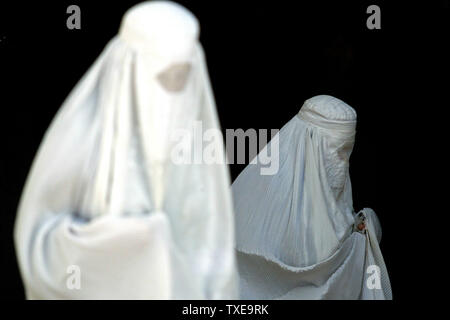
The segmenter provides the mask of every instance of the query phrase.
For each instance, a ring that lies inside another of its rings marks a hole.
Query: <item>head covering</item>
[[[232,185],[235,202],[236,244],[240,277],[241,298],[249,299],[302,298],[358,298],[361,291],[364,261],[365,239],[359,232],[353,233],[354,218],[351,183],[349,175],[349,160],[355,140],[356,111],[340,99],[325,95],[319,95],[305,101],[299,113],[287,123],[261,153],[279,149],[279,153],[271,156],[278,157],[279,171],[273,175],[260,175],[261,164],[249,164]],[[346,284],[349,290],[336,294],[338,286],[345,285],[343,280],[347,275],[358,280]],[[273,143],[279,143],[279,148],[274,147]],[[337,275],[338,271],[344,274]]]
[[[220,129],[202,49],[198,41],[199,25],[195,17],[183,7],[174,3],[156,1],[136,5],[125,14],[118,35],[111,40],[94,64],[75,87],[60,109],[47,132],[36,156],[22,195],[15,227],[15,240],[19,263],[28,298],[82,298],[179,299],[234,298],[236,293],[233,218],[228,172],[224,162],[211,164],[174,163],[171,150],[177,145],[171,134],[177,130],[190,130],[199,120],[205,129]],[[68,288],[67,281],[74,281],[68,270],[79,268],[81,275],[81,289]],[[183,143],[193,149],[193,136],[186,136]],[[216,141],[221,150],[224,142]]]

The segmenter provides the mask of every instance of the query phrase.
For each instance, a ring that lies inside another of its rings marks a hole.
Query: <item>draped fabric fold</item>
[[[353,210],[352,191],[349,173],[349,159],[354,143],[356,123],[356,112],[341,100],[330,96],[322,95],[307,100],[297,115],[292,118],[266,146],[261,153],[279,149],[278,157],[279,169],[275,175],[260,175],[261,163],[249,164],[233,183],[232,188],[235,202],[236,240],[240,278],[240,294],[242,299],[376,299],[391,298],[389,280],[375,234],[375,229],[381,230],[374,212],[365,208],[367,229],[365,234],[355,230],[355,215]],[[379,266],[382,288],[368,289],[365,284],[370,277],[365,270],[371,265]],[[279,143],[279,148],[273,148],[272,143]]]
[[[75,87],[58,112],[45,135],[32,166],[22,195],[15,227],[16,250],[27,297],[33,299],[234,299],[237,293],[237,278],[235,264],[233,219],[229,175],[223,160],[220,164],[179,164],[173,161],[171,154],[173,148],[178,142],[170,137],[175,130],[190,130],[198,120],[205,127],[220,130],[203,51],[198,41],[199,28],[197,20],[189,11],[174,3],[156,1],[135,6],[125,14],[119,34],[111,40],[96,61]],[[192,147],[194,138],[189,135],[184,143]],[[223,141],[218,141],[219,148],[223,150]]]

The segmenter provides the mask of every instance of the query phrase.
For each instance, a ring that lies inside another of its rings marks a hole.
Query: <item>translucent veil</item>
[[[205,129],[219,129],[214,100],[210,85],[203,52],[198,40],[199,27],[196,18],[184,8],[173,3],[156,1],[135,6],[124,15],[119,35],[113,38],[93,65],[79,82],[61,107],[45,136],[34,161],[22,195],[15,227],[15,240],[19,263],[28,298],[51,298],[212,299],[236,298],[236,278],[232,206],[228,172],[224,163],[177,163],[172,160],[173,148],[178,142],[171,138],[173,131],[188,130],[199,120]],[[183,144],[192,149],[194,136],[184,136]],[[71,270],[79,271],[81,281],[77,283]],[[215,141],[218,146],[223,149],[223,141]]]
[[[356,112],[349,106],[337,98],[323,95],[306,100],[299,113],[295,116],[279,131],[277,139],[272,139],[265,148],[273,151],[272,143],[280,143],[278,156],[279,170],[273,175],[261,175],[261,164],[249,164],[235,181],[232,186],[235,203],[236,241],[240,279],[241,299],[356,299],[362,296],[365,265],[367,261],[366,257],[372,250],[369,244],[366,253],[366,240],[362,233],[354,231],[355,216],[353,210],[351,183],[349,173],[349,158],[354,144],[356,121]],[[372,216],[373,211],[367,209],[365,214]],[[379,247],[376,238],[372,245]],[[379,264],[384,266],[384,262],[378,259]],[[386,273],[383,279],[389,281]],[[380,296],[390,296],[382,292]]]

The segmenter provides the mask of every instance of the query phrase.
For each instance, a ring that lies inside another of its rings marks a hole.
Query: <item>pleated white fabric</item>
[[[221,164],[176,164],[171,158],[171,150],[175,143],[170,137],[174,130],[190,130],[196,121],[201,121],[204,128],[220,129],[202,49],[198,41],[199,25],[194,16],[184,8],[171,2],[149,2],[132,7],[124,16],[119,35],[113,38],[64,103],[46,133],[33,164],[22,195],[15,227],[15,244],[27,298],[32,299],[228,299],[237,297],[237,276],[234,247],[234,228],[229,176],[224,160]],[[192,147],[192,137],[184,142]],[[223,150],[223,140],[219,144]]]
[[[242,299],[391,299],[390,283],[378,244],[375,230],[381,230],[374,212],[365,208],[357,218],[365,219],[367,226],[365,234],[354,229],[355,216],[353,209],[351,184],[349,174],[349,159],[354,143],[356,120],[356,112],[344,102],[331,96],[320,95],[306,101],[298,114],[281,129],[277,138],[268,143],[265,149],[274,150],[272,143],[279,143],[279,154],[271,154],[279,157],[279,171],[274,175],[260,175],[261,164],[249,164],[235,181],[232,187],[235,202],[236,240],[240,278],[240,294]],[[372,282],[379,275],[382,288],[375,284],[366,286],[367,281]],[[369,265],[375,265],[376,276],[366,272]]]

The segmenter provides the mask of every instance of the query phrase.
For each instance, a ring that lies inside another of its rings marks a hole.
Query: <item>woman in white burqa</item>
[[[220,129],[202,50],[198,41],[199,25],[194,16],[184,8],[171,2],[149,2],[132,7],[124,16],[118,36],[113,38],[61,107],[46,134],[35,159],[22,196],[15,227],[15,243],[27,299],[225,299],[237,297],[237,279],[235,263],[232,204],[228,172],[223,162],[211,164],[197,164],[175,161],[173,132],[184,129],[188,132],[196,121],[201,121],[204,128]],[[182,150],[191,150],[193,137],[185,133]],[[224,141],[215,141],[221,149]]]
[[[235,203],[235,214],[238,260],[240,279],[240,294],[242,299],[391,299],[391,290],[388,276],[378,243],[381,237],[381,229],[375,213],[370,209],[365,209],[356,215],[353,210],[351,184],[349,174],[349,158],[354,144],[356,120],[356,113],[353,108],[337,98],[321,94],[305,101],[299,113],[290,120],[261,152],[272,151],[271,157],[279,157],[279,171],[273,175],[260,175],[261,164],[250,164],[238,177],[232,186]],[[273,143],[279,143],[279,154],[272,154],[277,149]]]

